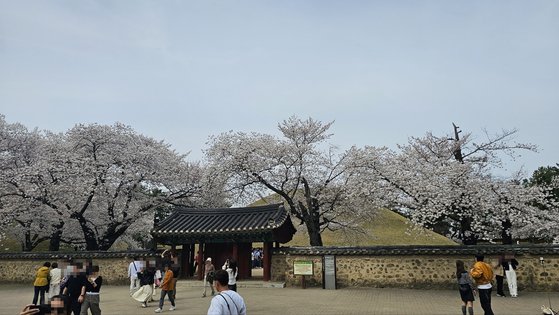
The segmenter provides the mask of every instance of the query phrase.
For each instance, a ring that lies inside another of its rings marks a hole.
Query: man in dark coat
[[[84,299],[84,295],[82,295],[82,288],[86,286],[87,282],[86,273],[82,263],[77,263],[74,265],[68,265],[69,276],[65,286],[63,294],[67,296],[69,304],[68,309],[75,315],[79,315],[81,310],[81,305]]]

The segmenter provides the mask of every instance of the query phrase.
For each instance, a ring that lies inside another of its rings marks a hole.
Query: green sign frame
[[[301,260],[297,261],[294,261],[293,266],[293,271],[294,275],[312,276],[313,275],[314,267],[313,261],[307,260]]]

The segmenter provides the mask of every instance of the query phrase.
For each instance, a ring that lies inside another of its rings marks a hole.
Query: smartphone
[[[39,309],[39,312],[35,314],[41,315],[44,315],[51,314],[51,308],[50,304],[42,304],[40,305],[34,305],[30,306],[30,309]]]

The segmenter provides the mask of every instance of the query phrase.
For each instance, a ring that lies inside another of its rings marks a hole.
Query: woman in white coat
[[[62,271],[59,267],[58,269],[58,264],[57,262],[53,262],[51,266],[52,269],[49,272],[50,275],[49,292],[48,296],[49,300],[53,298],[52,297],[56,295],[60,295],[61,292],[60,285],[62,278]]]
[[[517,279],[516,273],[515,270],[516,270],[518,265],[518,261],[514,258],[514,255],[510,254],[512,255],[506,255],[503,264],[508,285],[510,296],[515,298],[518,296]]]

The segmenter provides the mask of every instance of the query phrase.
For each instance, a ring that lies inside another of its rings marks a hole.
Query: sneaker
[[[171,306],[169,309],[169,311],[174,311],[176,309],[175,306]]]
[[[161,313],[162,311],[162,309],[160,308],[158,308],[153,312],[157,313]]]
[[[141,306],[142,308],[146,308],[147,306],[147,304],[146,303],[142,303]]]
[[[496,294],[497,297],[505,297],[505,295],[500,294]]]

